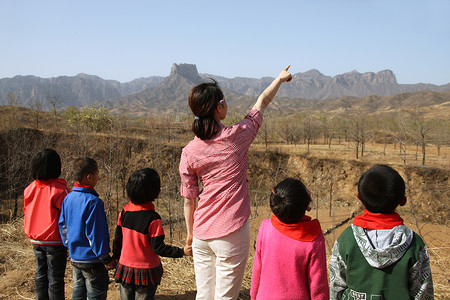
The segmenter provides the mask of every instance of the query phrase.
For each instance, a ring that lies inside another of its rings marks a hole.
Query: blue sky
[[[251,0],[206,1],[96,0],[42,0],[38,1],[4,0],[0,2],[0,78],[22,75],[34,75],[42,77],[73,76],[81,72],[124,82],[141,77],[168,76],[173,63],[195,63],[199,72],[228,77],[251,77],[276,76],[287,64],[291,64],[291,73],[297,73],[317,69],[325,75],[332,76],[355,70],[362,73],[392,69],[399,83],[422,83],[445,84],[450,82],[450,0],[285,0],[281,1]]]

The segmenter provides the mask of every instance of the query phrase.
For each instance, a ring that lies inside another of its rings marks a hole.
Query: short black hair
[[[280,221],[286,224],[290,224],[297,223],[305,214],[307,208],[311,201],[311,198],[306,187],[300,180],[288,177],[275,186],[270,197],[270,206],[272,211]]]
[[[153,169],[149,168],[145,168],[133,172],[130,176],[127,183],[126,187],[127,195],[131,202],[135,204],[143,204],[148,202],[153,201],[159,196],[161,186],[160,177],[157,171]]]
[[[360,199],[367,210],[373,213],[393,213],[397,207],[405,197],[405,182],[398,172],[394,169],[385,165],[374,165],[360,177],[358,184],[358,193]]]
[[[58,153],[53,149],[46,148],[40,151],[32,158],[31,165],[31,174],[34,180],[46,180],[59,178],[61,174],[61,159]]]
[[[90,174],[93,175],[98,171],[98,167],[97,163],[94,159],[87,157],[83,157],[75,160],[73,164],[73,170],[74,180],[78,182],[81,182],[83,178]]]

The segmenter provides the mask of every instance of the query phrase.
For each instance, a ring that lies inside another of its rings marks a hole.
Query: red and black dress
[[[113,244],[113,258],[119,258],[119,262],[115,274],[115,281],[123,284],[139,286],[159,285],[163,271],[160,256],[176,258],[182,257],[184,252],[182,248],[167,245],[163,242],[165,237],[161,217],[154,210],[154,204],[150,202],[138,205],[131,202],[125,205],[119,216]]]

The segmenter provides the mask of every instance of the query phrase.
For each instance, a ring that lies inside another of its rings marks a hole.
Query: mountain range
[[[170,75],[166,77],[156,76],[141,78],[125,83],[112,80],[105,80],[95,75],[80,74],[71,77],[67,76],[52,78],[42,78],[34,76],[16,76],[12,78],[0,79],[0,105],[8,105],[8,93],[15,92],[20,106],[28,106],[34,101],[39,101],[44,104],[47,98],[52,97],[58,99],[62,108],[72,106],[87,106],[92,105],[103,106],[117,112],[126,112],[136,114],[142,114],[146,112],[188,112],[187,97],[190,89],[196,84],[207,78],[215,78],[223,89],[228,101],[236,107],[250,107],[260,93],[271,83],[273,77],[264,77],[259,79],[239,77],[229,78],[208,74],[199,74],[196,65],[190,64],[173,64]],[[398,84],[393,71],[386,70],[375,73],[361,73],[354,71],[331,77],[325,75],[314,69],[306,72],[293,74],[293,80],[288,84],[283,85],[277,95],[280,103],[293,99],[302,100],[306,103],[311,103],[310,99],[319,100],[347,97],[390,96],[402,93],[425,91],[443,92],[450,91],[450,83],[445,85],[421,84]]]

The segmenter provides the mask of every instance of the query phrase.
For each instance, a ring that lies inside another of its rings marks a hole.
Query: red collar
[[[36,186],[39,187],[44,187],[49,185],[53,182],[58,182],[64,185],[66,185],[66,183],[65,179],[59,178],[55,179],[43,180],[40,180],[36,179]]]
[[[321,232],[320,222],[317,219],[311,220],[311,217],[305,215],[298,223],[292,224],[286,224],[282,222],[274,215],[271,219],[272,225],[281,233],[287,236],[296,240],[306,242],[310,242],[314,241]]]
[[[365,209],[363,211],[363,215],[359,215],[354,218],[353,224],[360,227],[370,229],[390,229],[396,226],[404,224],[402,219],[399,214],[395,212],[391,214],[376,213],[372,213]]]
[[[136,211],[149,210],[154,211],[155,209],[153,202],[148,202],[141,204],[135,204],[130,201],[129,203],[124,206],[124,210],[127,211]]]
[[[90,190],[95,190],[94,187],[82,185],[76,182],[74,182],[74,186],[83,188],[92,189]]]

